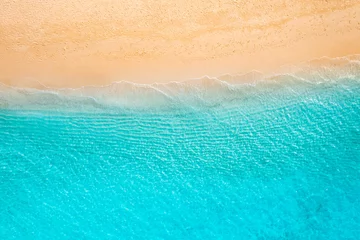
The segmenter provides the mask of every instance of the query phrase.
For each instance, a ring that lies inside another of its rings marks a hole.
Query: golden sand
[[[40,1],[28,0],[1,0],[0,5],[0,81],[8,85],[39,87],[43,84],[52,87],[77,87],[85,85],[102,85],[121,80],[143,83],[179,81],[206,75],[215,76],[225,73],[233,74],[257,70],[267,73],[274,71],[284,64],[296,64],[300,62],[324,56],[335,57],[360,53],[360,0],[220,0],[215,1],[207,0],[47,0]]]

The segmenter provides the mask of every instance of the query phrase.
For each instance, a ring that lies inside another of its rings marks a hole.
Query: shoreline
[[[245,72],[241,72],[233,74],[228,73],[224,73],[214,76],[206,74],[202,76],[169,81],[159,82],[154,81],[146,82],[141,82],[124,80],[104,81],[102,85],[98,84],[91,84],[76,86],[67,86],[67,85],[60,87],[56,86],[46,85],[34,78],[26,77],[11,83],[10,84],[5,81],[0,81],[0,86],[7,88],[24,89],[59,91],[68,90],[77,90],[87,88],[98,88],[98,89],[110,87],[113,85],[122,84],[127,84],[142,87],[165,86],[175,84],[182,84],[190,86],[197,86],[200,82],[209,80],[222,82],[224,83],[237,85],[240,84],[254,84],[271,79],[278,78],[284,76],[300,78],[317,74],[321,68],[326,68],[325,72],[332,71],[341,71],[341,75],[345,76],[344,70],[350,70],[351,73],[355,74],[360,73],[360,54],[351,54],[346,56],[332,57],[324,56],[300,62],[296,64],[284,64],[272,71],[259,71],[255,69]],[[351,66],[351,64],[356,65],[356,67]],[[308,74],[307,74],[303,71],[308,71]]]
[[[202,0],[196,0],[197,7],[189,8],[189,3],[179,4],[185,9],[180,9],[177,16],[167,16],[166,12],[174,12],[176,6],[170,4],[163,8],[159,18],[162,22],[162,28],[156,26],[157,18],[152,18],[158,11],[151,9],[150,13],[132,12],[128,17],[130,22],[139,23],[121,32],[115,24],[125,17],[114,18],[116,13],[122,9],[114,3],[115,11],[106,6],[93,15],[81,15],[69,18],[73,10],[69,1],[56,4],[52,11],[59,14],[61,8],[65,11],[57,18],[41,12],[46,6],[38,4],[31,6],[29,1],[22,0],[17,3],[11,3],[0,11],[0,32],[4,33],[0,41],[0,82],[10,86],[40,88],[44,86],[52,88],[76,88],[84,86],[103,86],[119,81],[125,81],[144,84],[173,82],[200,78],[205,75],[210,76],[245,74],[252,71],[259,71],[265,74],[275,73],[288,65],[295,65],[325,56],[332,58],[360,54],[360,3],[353,1],[346,3],[330,2],[327,8],[315,5],[309,13],[305,14],[301,7],[307,5],[306,1],[302,1],[298,4],[292,3],[301,10],[292,10],[287,6],[279,7],[276,13],[266,11],[261,18],[252,18],[252,13],[237,12],[243,9],[235,6],[236,1],[221,0],[222,6],[210,6],[204,9]],[[25,16],[14,23],[9,23],[22,11],[14,11],[15,15],[9,11],[27,7],[27,12],[40,14],[34,19]],[[104,0],[90,0],[87,4],[104,3]],[[252,5],[248,5],[248,12],[257,10]],[[176,20],[182,28],[176,27],[171,23]],[[94,16],[95,22],[88,22],[90,16]],[[188,14],[190,19],[183,18],[180,14]],[[283,15],[288,11],[288,16],[284,19]],[[190,21],[196,19],[196,26]],[[264,5],[271,1],[264,1]],[[133,3],[126,3],[131,7]],[[115,23],[109,25],[110,20]],[[124,52],[119,51],[120,46]],[[146,7],[140,6],[140,10]],[[105,13],[104,17],[98,18]]]
[[[227,74],[217,77],[204,76],[200,78],[162,83],[136,83],[128,81],[119,81],[101,85],[90,85],[72,88],[68,87],[55,88],[38,83],[37,87],[30,87],[7,85],[0,82],[0,110],[62,112],[97,113],[116,113],[132,111],[149,112],[158,111],[163,112],[195,110],[196,111],[217,106],[229,105],[247,102],[251,99],[260,103],[263,96],[270,96],[277,100],[276,94],[280,94],[280,99],[291,97],[301,99],[303,94],[313,93],[334,88],[342,91],[357,90],[360,82],[360,54],[343,57],[333,58],[324,57],[307,61],[295,66],[284,66],[284,70],[277,73],[268,75],[255,71],[246,74],[234,75]]]

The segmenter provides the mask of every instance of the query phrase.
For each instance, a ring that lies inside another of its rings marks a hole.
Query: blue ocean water
[[[110,93],[115,91],[113,86],[95,97],[71,98],[79,92],[65,96],[59,92],[6,88],[0,95],[0,239],[359,239],[360,233],[360,77],[357,66],[353,72],[335,74],[332,70],[302,78],[286,75],[252,85],[240,84],[229,85],[219,81],[205,80],[206,87],[177,85],[176,94],[170,85],[161,88],[125,87],[128,94],[132,88],[144,92],[135,99],[127,95],[128,102],[113,99]],[[152,102],[146,107],[142,104]]]

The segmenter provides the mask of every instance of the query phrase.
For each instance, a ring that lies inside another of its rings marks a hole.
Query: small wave
[[[0,109],[31,110],[40,110],[90,112],[137,110],[147,110],[152,109],[170,110],[182,108],[193,109],[217,106],[225,102],[235,102],[244,101],[249,98],[254,98],[264,95],[275,95],[280,91],[299,95],[305,91],[319,85],[329,86],[355,84],[359,89],[360,77],[360,54],[337,58],[324,57],[299,64],[295,66],[290,65],[282,66],[278,72],[267,75],[257,71],[237,75],[225,74],[218,77],[205,76],[200,78],[178,82],[143,84],[122,81],[99,87],[89,86],[78,88],[70,88],[54,89],[46,87],[42,90],[31,88],[21,88],[8,86],[0,83]]]

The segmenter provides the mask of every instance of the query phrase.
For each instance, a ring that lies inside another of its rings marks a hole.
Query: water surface
[[[348,74],[324,72],[303,78],[287,75],[253,85],[224,83],[207,79],[208,87],[177,85],[175,94],[171,85],[156,88],[140,87],[126,87],[128,101],[112,98],[109,89],[95,96],[70,94],[64,95],[58,92],[23,89],[4,89],[0,96],[0,239],[357,239],[360,235],[360,83],[359,73],[346,70]],[[137,99],[131,98],[134,91],[143,91],[143,96]],[[111,86],[112,92],[116,92],[116,86]]]

